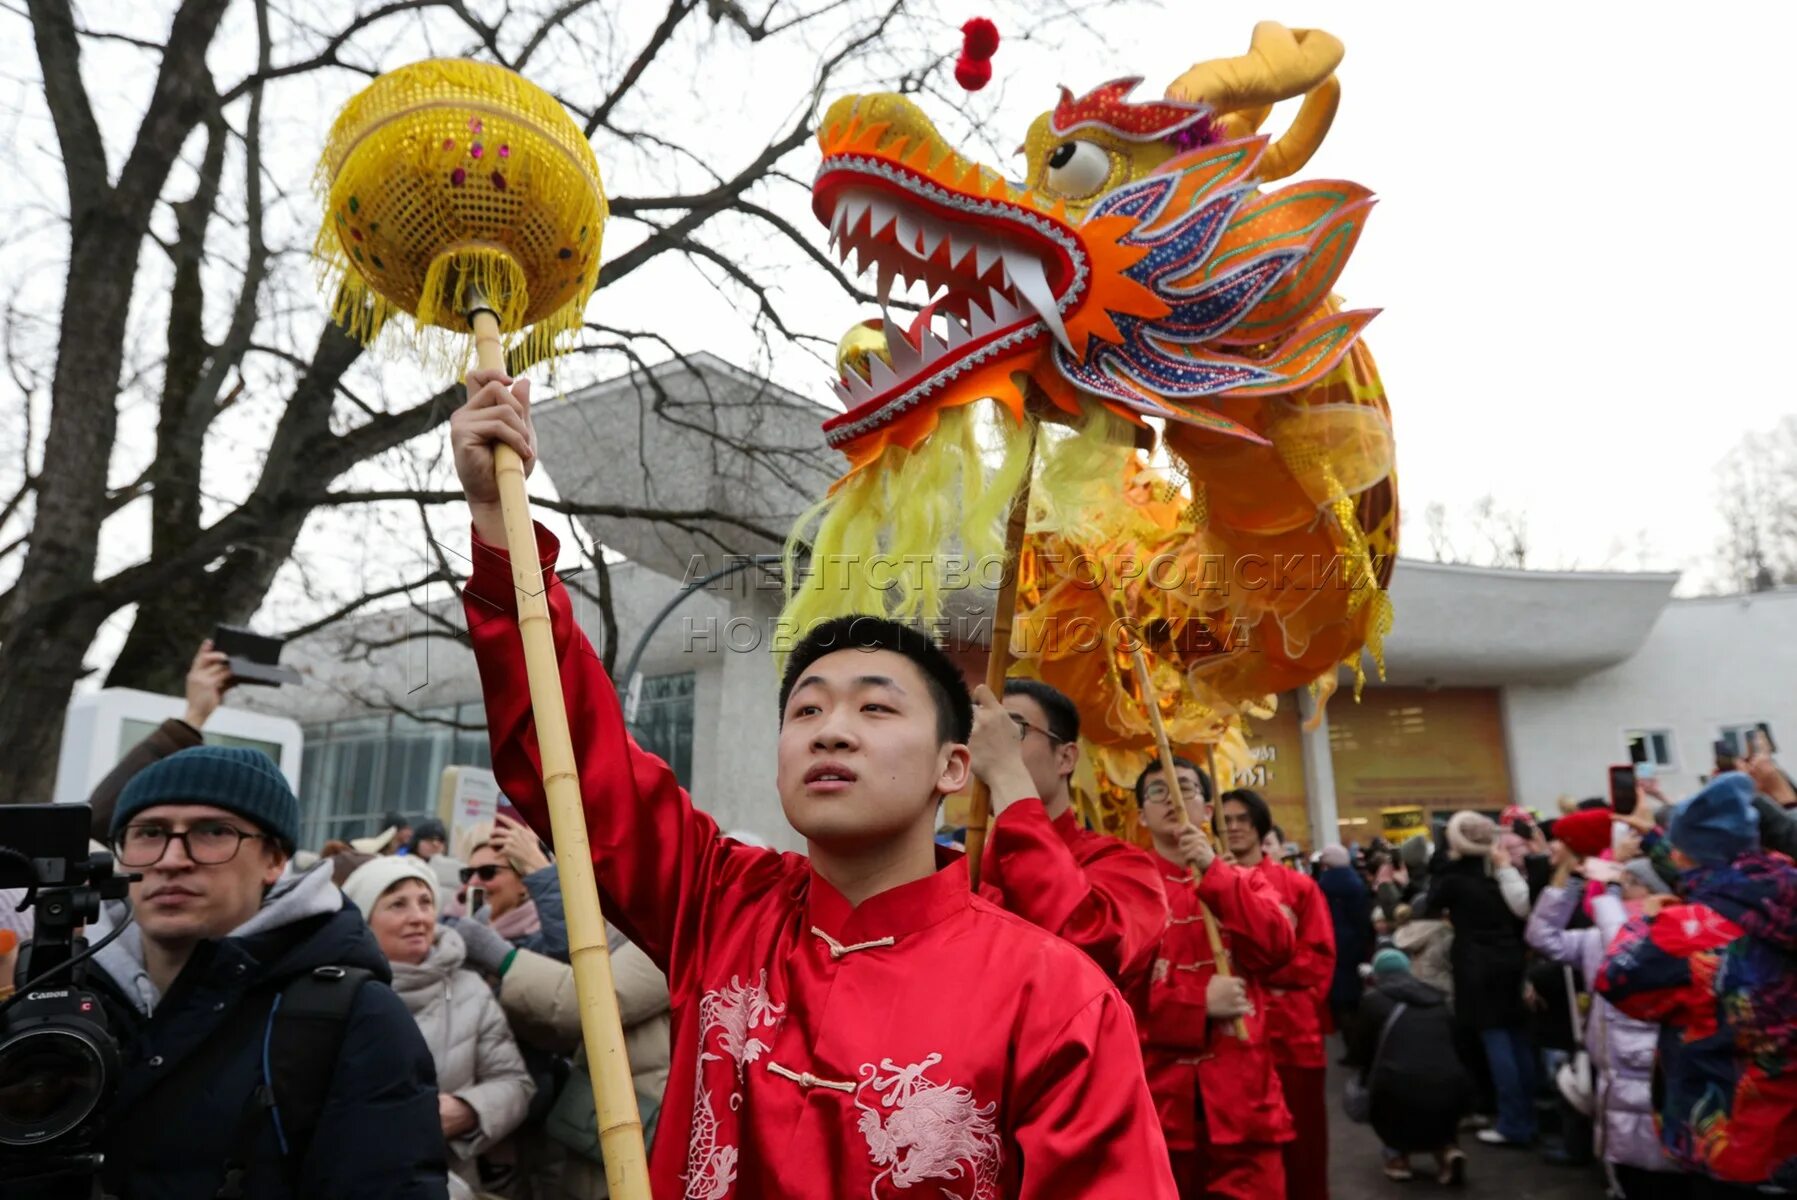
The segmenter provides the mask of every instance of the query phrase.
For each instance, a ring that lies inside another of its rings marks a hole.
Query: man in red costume
[[[1293,928],[1264,873],[1222,862],[1195,821],[1210,826],[1210,778],[1182,758],[1174,768],[1190,816],[1184,824],[1176,818],[1172,794],[1159,762],[1152,763],[1136,781],[1137,803],[1157,854],[1171,910],[1171,921],[1147,976],[1133,983],[1131,995],[1142,1026],[1145,1065],[1169,1147],[1181,1199],[1274,1200],[1285,1192],[1280,1146],[1295,1136],[1266,1041],[1267,979],[1288,966],[1296,950]],[[1233,978],[1220,977],[1201,915],[1201,904],[1215,917]],[[1237,1019],[1245,1025],[1246,1039],[1238,1035]]]
[[[990,692],[980,686],[971,745],[973,770],[989,785],[994,818],[982,866],[982,895],[1084,950],[1115,981],[1141,974],[1168,924],[1168,906],[1154,857],[1138,847],[1082,828],[1073,812],[1070,779],[1078,763],[1079,713],[1070,699],[1051,685],[1032,679],[1007,679],[1001,709],[993,705]]]
[[[790,654],[782,684],[776,786],[787,820],[807,839],[809,857],[753,848],[722,837],[714,820],[695,808],[667,766],[628,736],[614,688],[578,626],[553,567],[558,543],[539,525],[537,546],[576,751],[598,885],[606,915],[670,977],[673,1061],[649,1171],[656,1195],[704,1200],[770,1197],[1101,1197],[1170,1199],[1175,1195],[1129,1012],[1114,986],[1079,950],[970,893],[963,859],[937,856],[933,833],[940,800],[968,782],[971,701],[954,665],[920,633],[878,618],[854,617],[819,625]],[[537,831],[548,831],[533,720],[491,457],[494,441],[534,457],[527,388],[495,372],[473,372],[468,403],[451,420],[454,457],[473,515],[475,566],[463,597],[485,696],[495,775]]]
[[[1269,882],[1296,934],[1296,950],[1288,964],[1263,978],[1268,991],[1266,1019],[1267,1041],[1297,1137],[1283,1146],[1287,1200],[1328,1200],[1328,1130],[1325,1086],[1326,1063],[1321,1014],[1333,976],[1335,959],[1333,926],[1326,899],[1312,879],[1264,855],[1266,840],[1273,827],[1270,808],[1260,794],[1245,788],[1225,792],[1221,799],[1225,844],[1239,867],[1258,872]]]

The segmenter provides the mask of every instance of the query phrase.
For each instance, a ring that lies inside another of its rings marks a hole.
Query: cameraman
[[[136,923],[95,957],[87,985],[101,996],[109,1027],[121,1044],[122,1073],[103,1143],[107,1192],[128,1200],[225,1196],[443,1198],[446,1164],[431,1055],[404,1005],[389,988],[390,970],[358,912],[333,884],[328,864],[295,875],[286,870],[298,827],[298,801],[273,761],[257,750],[201,746],[170,755],[140,771],[121,792],[108,831],[121,868],[143,875],[129,890]],[[314,1012],[335,1007],[328,1019],[297,1020],[301,1007]]]

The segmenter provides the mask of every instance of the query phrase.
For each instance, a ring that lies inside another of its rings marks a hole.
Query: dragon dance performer
[[[722,837],[713,819],[695,809],[669,767],[630,739],[613,685],[581,631],[554,568],[558,541],[539,524],[537,548],[574,740],[598,886],[607,915],[668,974],[672,996],[672,1063],[650,1167],[655,1194],[690,1198],[867,1196],[879,1200],[922,1194],[980,1200],[1068,1197],[1169,1200],[1176,1195],[1129,1011],[1114,985],[1081,951],[970,893],[964,858],[938,853],[932,833],[940,800],[968,783],[972,702],[954,664],[923,635],[881,618],[850,617],[816,626],[790,654],[780,692],[777,788],[786,817],[807,842],[808,856],[748,847]],[[485,698],[495,775],[532,826],[547,827],[534,724],[493,472],[492,443],[505,442],[530,463],[535,448],[526,387],[494,372],[471,373],[469,402],[451,418],[455,462],[472,512],[474,568],[463,597]]]
[[[1122,981],[1143,972],[1167,925],[1169,911],[1154,857],[1132,844],[1083,828],[1074,813],[1071,780],[1079,761],[1079,712],[1071,700],[1052,686],[1033,679],[1007,679],[1001,709],[983,685],[979,690],[971,747],[974,771],[989,784],[995,818],[985,851],[980,891],[994,902],[1084,950],[1114,980]]]
[[[1224,863],[1196,824],[1178,822],[1176,801],[1157,760],[1144,769],[1136,784],[1137,802],[1153,842],[1172,916],[1149,970],[1127,988],[1140,1025],[1146,1071],[1165,1134],[1181,1199],[1208,1197],[1266,1200],[1285,1194],[1281,1147],[1295,1136],[1268,1044],[1268,982],[1291,964],[1296,944],[1293,928],[1264,872]],[[1180,794],[1203,801],[1192,808],[1187,821],[1210,825],[1213,788],[1209,776],[1184,759],[1174,760]],[[1221,977],[1201,922],[1200,903],[1214,915],[1235,977]],[[1245,1023],[1247,1039],[1235,1035],[1237,1019]]]
[[[1267,1041],[1297,1137],[1283,1148],[1287,1200],[1328,1200],[1328,1140],[1325,1047],[1321,1016],[1333,978],[1336,957],[1334,933],[1326,898],[1312,878],[1266,855],[1264,841],[1274,828],[1268,802],[1250,788],[1227,790],[1221,798],[1225,843],[1239,866],[1260,873],[1273,889],[1296,935],[1296,949],[1290,962],[1267,977]]]

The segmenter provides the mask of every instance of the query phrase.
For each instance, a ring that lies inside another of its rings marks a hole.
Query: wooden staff
[[[1176,819],[1183,825],[1191,822],[1177,774],[1175,760],[1160,713],[1152,680],[1139,636],[1132,635],[1132,658],[1139,689],[1154,732],[1161,768],[1168,785]],[[1227,979],[1233,975],[1217,922],[1208,907],[1200,900],[1200,915],[1218,975]],[[1245,1041],[1248,1037],[1245,1020],[1239,1017],[1233,1023],[1235,1035]],[[1196,887],[1199,877],[1197,867],[1191,867],[1191,880]],[[1202,838],[1209,840],[1208,830],[1196,825]],[[1215,787],[1214,758],[1211,777]]]
[[[555,648],[521,457],[508,445],[494,444],[494,465],[512,571],[543,778],[589,1071],[594,1087],[599,1135],[610,1194],[620,1200],[651,1200],[642,1131],[610,962]],[[483,370],[505,370],[498,320],[479,297],[470,298],[469,320],[474,332],[477,366]]]
[[[1010,657],[1010,643],[1014,623],[1020,559],[1026,533],[1036,432],[1032,425],[1023,478],[1014,496],[1006,528],[1004,571],[998,596],[987,660],[985,684],[995,697],[1002,698]],[[965,847],[971,889],[978,891],[982,856],[990,819],[990,792],[985,782],[976,777],[970,797]]]

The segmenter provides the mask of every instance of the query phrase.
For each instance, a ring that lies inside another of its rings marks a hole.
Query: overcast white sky
[[[1258,16],[1329,29],[1347,44],[1341,109],[1331,136],[1304,174],[1353,177],[1382,198],[1339,289],[1352,305],[1384,308],[1369,332],[1393,406],[1409,553],[1426,553],[1420,514],[1433,501],[1460,512],[1485,493],[1528,515],[1532,566],[1686,569],[1685,591],[1703,583],[1716,534],[1712,469],[1744,436],[1797,409],[1785,372],[1771,370],[1793,314],[1788,295],[1797,261],[1789,236],[1788,49],[1797,33],[1797,6],[1754,3],[1659,6],[1574,5],[1527,0],[1491,6],[1296,0],[1262,10],[1176,0],[1108,13],[1097,31],[1059,30],[1059,50],[1010,39],[998,52],[995,83],[972,104],[995,112],[1007,151],[1063,83],[1081,90],[1120,74],[1143,74],[1151,96],[1195,60],[1242,52]],[[791,100],[816,61],[818,46],[737,54],[706,29],[646,80],[636,103],[681,120],[727,169],[792,121]],[[711,350],[824,401],[826,370],[796,351],[764,364],[740,312],[686,266],[667,258],[596,297],[590,319],[665,332],[682,350]],[[22,113],[6,131],[5,148],[26,173],[6,185],[0,209],[60,207],[50,130],[30,95],[34,63],[17,62],[3,73]],[[832,336],[863,314],[813,273],[781,264],[762,233],[744,233],[741,256],[765,268],[799,326]],[[304,177],[336,107],[362,80],[343,72],[325,80],[315,105],[280,101],[276,140]],[[88,81],[103,109],[137,106],[153,66],[120,46],[89,59]],[[619,7],[625,33],[592,64],[561,62],[557,69],[613,78],[660,6]],[[942,51],[953,53],[959,20],[988,13],[1013,30],[1025,5],[939,1]],[[642,156],[595,143],[613,194],[650,192]],[[55,227],[22,243],[14,222],[14,262],[58,280],[64,250]],[[139,28],[157,18],[136,3],[91,0],[81,8],[92,25]],[[252,47],[239,5],[213,64],[223,79],[249,67],[225,59]],[[112,534],[111,566],[131,554],[128,516]],[[762,198],[794,216],[806,213],[802,192]],[[628,225],[614,221],[608,258],[636,240]],[[788,161],[801,177],[816,164],[810,149]],[[5,19],[20,49],[29,45],[22,20]],[[130,478],[141,465],[119,460],[114,478]]]

